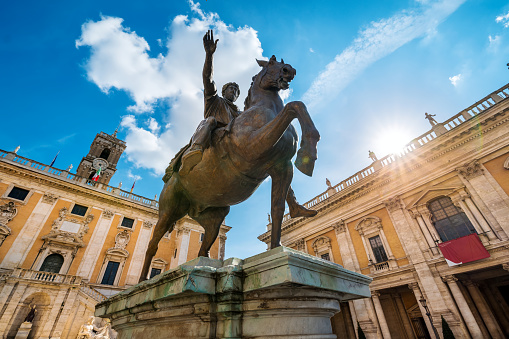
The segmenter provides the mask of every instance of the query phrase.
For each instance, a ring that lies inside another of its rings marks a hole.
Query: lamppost
[[[437,330],[434,325],[433,322],[429,308],[428,308],[426,299],[421,295],[421,299],[419,301],[425,310],[426,314],[428,317],[432,328],[435,335],[437,339],[441,338],[440,337]]]

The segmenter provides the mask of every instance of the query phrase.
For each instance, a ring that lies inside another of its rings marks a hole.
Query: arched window
[[[110,151],[111,153],[110,149],[106,148],[104,148],[99,157],[100,158],[107,160],[108,160],[109,155],[110,157]]]
[[[476,232],[474,227],[465,214],[454,205],[449,197],[442,197],[431,201],[428,205],[428,208],[432,215],[432,222],[442,241],[444,242],[465,236]]]
[[[64,261],[64,259],[62,255],[54,253],[46,257],[39,270],[45,272],[59,273]]]

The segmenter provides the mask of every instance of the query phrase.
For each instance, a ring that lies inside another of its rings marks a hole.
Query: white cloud
[[[457,86],[458,82],[461,80],[461,76],[463,75],[460,74],[450,77],[449,78],[450,81],[453,86]]]
[[[496,22],[499,23],[503,23],[504,27],[508,28],[509,26],[509,11],[507,14],[496,17]]]
[[[309,48],[309,51],[312,53],[316,52],[311,48]]]
[[[237,102],[239,108],[243,109],[243,98],[247,93],[252,78],[260,69],[255,59],[263,58],[261,44],[254,29],[246,26],[235,28],[221,21],[217,14],[203,12],[197,3],[190,1],[192,12],[190,16],[178,15],[169,23],[168,38],[163,39],[168,53],[150,56],[150,47],[146,40],[123,25],[123,19],[114,17],[103,17],[98,21],[88,21],[82,25],[82,35],[76,42],[77,47],[90,46],[90,56],[85,63],[88,79],[99,87],[103,92],[108,93],[112,88],[126,91],[136,103],[128,109],[135,113],[151,112],[162,101],[170,107],[160,122],[145,115],[126,115],[122,121],[122,126],[127,129],[126,143],[128,159],[140,167],[152,169],[159,174],[163,173],[170,160],[180,147],[187,143],[198,124],[203,118],[202,70],[205,54],[203,48],[202,39],[207,29],[214,29],[214,38],[219,39],[214,59],[214,79],[220,92],[223,84],[230,81],[236,81],[241,87],[241,96]]]
[[[421,5],[418,9],[411,11],[402,11],[389,18],[373,22],[366,28],[360,32],[358,37],[342,52],[335,57],[318,76],[304,95],[303,99],[309,107],[327,103],[335,97],[366,68],[378,60],[390,54],[407,43],[419,37],[429,35],[442,22],[460,6],[466,0],[443,0],[439,1],[420,1]]]

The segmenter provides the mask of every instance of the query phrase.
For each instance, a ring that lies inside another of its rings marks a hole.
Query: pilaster
[[[151,237],[152,231],[153,223],[149,221],[144,221],[141,228],[140,232],[138,236],[133,254],[129,267],[127,274],[126,281],[126,285],[134,285],[138,283],[140,276],[149,242]]]
[[[384,339],[390,339],[391,335],[389,329],[383,310],[382,306],[379,299],[380,293],[377,291],[373,291],[372,294],[372,299],[381,331]]]

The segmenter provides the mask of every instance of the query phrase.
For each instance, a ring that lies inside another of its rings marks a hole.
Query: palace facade
[[[450,329],[456,338],[509,338],[509,98],[509,83],[441,123],[429,119],[433,128],[406,145],[402,153],[374,160],[373,164],[335,185],[304,205],[319,211],[316,217],[291,219],[286,214],[282,228],[282,244],[342,265],[346,268],[372,277],[372,298],[342,303],[342,311],[332,318],[333,329],[339,338],[358,338],[361,331],[368,338],[435,338],[437,334]],[[270,223],[266,232],[258,238],[270,245]]]
[[[101,132],[95,138],[87,156],[83,158],[74,175],[68,170],[58,169],[21,156],[14,152],[0,150],[0,338],[14,338],[30,309],[35,304],[36,312],[28,338],[76,338],[80,328],[94,312],[96,303],[137,283],[139,279],[145,254],[154,226],[158,219],[158,202],[109,185],[116,168],[117,163],[126,146],[124,141],[118,139],[115,133],[111,135]],[[158,251],[152,262],[150,277],[175,267],[197,257],[204,230],[193,220],[187,217],[177,222],[175,229],[161,240]],[[223,258],[226,235],[230,227],[222,225],[219,236],[209,253],[212,258]],[[91,179],[100,167],[102,173],[97,181]]]

